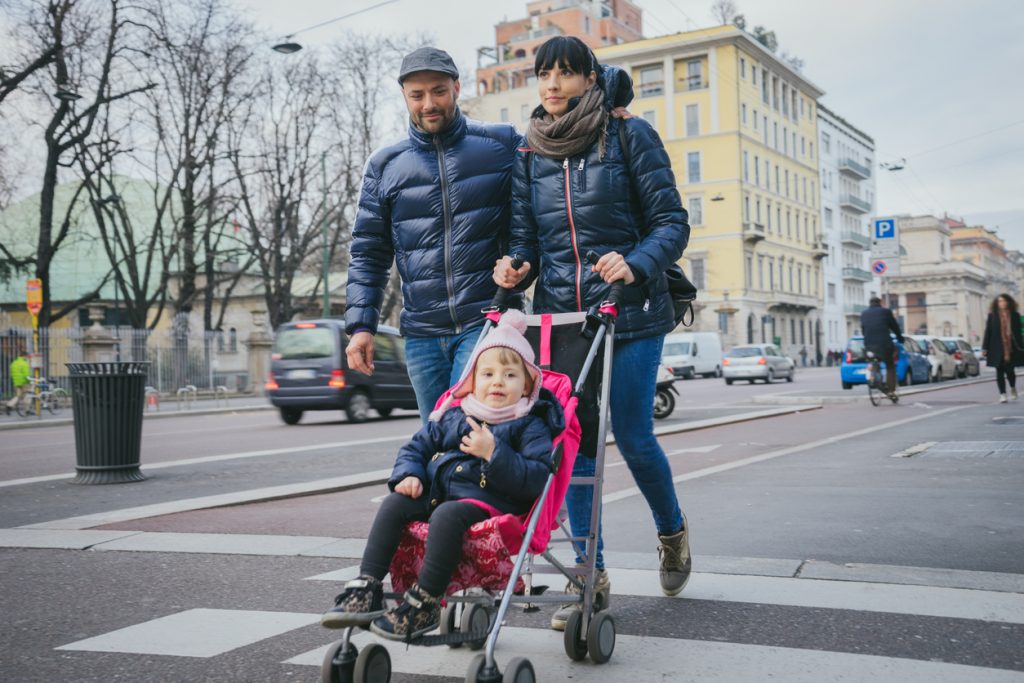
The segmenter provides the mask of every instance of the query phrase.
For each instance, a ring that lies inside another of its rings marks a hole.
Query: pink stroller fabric
[[[525,515],[501,514],[474,525],[468,531],[462,547],[463,557],[447,589],[447,595],[475,586],[493,592],[504,590],[513,571],[515,557],[521,548],[530,516],[536,509]],[[580,425],[576,415],[577,399],[572,396],[572,382],[568,376],[557,372],[543,371],[543,384],[563,407],[566,429],[554,439],[554,448],[562,446],[562,458],[547,496],[539,512],[539,519],[529,547],[529,552],[538,553],[546,549],[552,532],[558,525],[558,515],[568,488],[581,437]],[[415,522],[407,526],[390,568],[393,591],[404,592],[416,582],[422,565],[429,526],[427,522]],[[515,589],[516,593],[523,591],[523,581],[519,577]],[[447,391],[438,401],[439,406],[448,396]]]

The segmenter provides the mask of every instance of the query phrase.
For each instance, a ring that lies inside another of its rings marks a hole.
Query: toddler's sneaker
[[[335,629],[356,626],[365,626],[385,612],[383,601],[383,586],[380,580],[367,576],[361,576],[346,583],[343,591],[335,599],[335,607],[323,614],[321,618],[321,625],[327,628]]]
[[[594,599],[599,611],[608,608],[610,601],[610,581],[606,569],[597,569],[595,577],[595,594]],[[581,609],[581,602],[565,602],[552,616],[550,624],[551,628],[558,631],[564,631],[567,620],[572,611]],[[565,593],[568,595],[581,595],[581,589],[577,587],[571,581],[566,584]]]
[[[414,585],[404,594],[404,602],[396,608],[387,611],[372,621],[369,628],[372,632],[386,639],[400,641],[412,641],[439,627],[441,606],[439,598],[434,597],[421,590],[418,585]]]

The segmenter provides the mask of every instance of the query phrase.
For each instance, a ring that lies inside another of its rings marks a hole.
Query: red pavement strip
[[[834,405],[822,409],[662,436],[658,439],[666,453],[703,446],[720,446],[708,453],[690,452],[670,456],[674,476],[836,436],[836,425],[842,425],[841,435],[886,423],[924,415],[927,408],[919,404],[947,407],[952,404],[991,402],[991,387],[987,385],[964,387],[969,393],[955,399],[926,394],[894,406],[888,404],[875,408],[867,404]],[[364,537],[377,509],[369,500],[387,493],[386,486],[376,485],[341,492],[185,512],[94,527],[100,529],[170,532],[328,536],[341,538]],[[616,448],[609,446],[604,495],[632,487],[634,483],[626,467],[614,464],[623,462]]]

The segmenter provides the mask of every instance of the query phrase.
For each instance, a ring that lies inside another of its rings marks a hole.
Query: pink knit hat
[[[520,310],[510,309],[502,314],[499,322],[476,347],[459,382],[451,389],[449,395],[437,409],[431,413],[430,419],[435,419],[451,406],[453,399],[460,399],[471,392],[476,364],[481,354],[486,350],[497,347],[507,348],[517,353],[523,360],[526,368],[532,379],[532,389],[528,397],[530,406],[537,400],[542,384],[542,372],[535,362],[535,353],[523,334],[527,327],[526,317]]]

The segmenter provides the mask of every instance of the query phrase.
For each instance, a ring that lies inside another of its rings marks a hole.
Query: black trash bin
[[[142,481],[145,477],[140,470],[140,453],[146,382],[150,362],[96,362],[92,363],[67,363],[70,372],[76,456],[76,475],[70,482],[76,484],[106,484]]]

